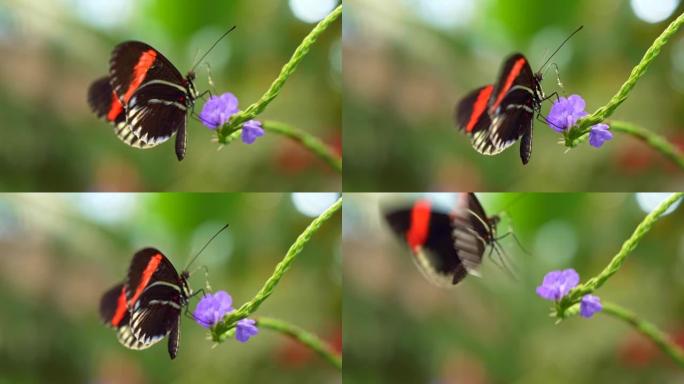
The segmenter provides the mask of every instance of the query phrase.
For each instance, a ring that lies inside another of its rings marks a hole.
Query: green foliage
[[[615,111],[627,98],[639,79],[646,73],[650,65],[658,56],[663,48],[672,38],[684,22],[684,12],[667,27],[648,49],[639,63],[632,70],[627,80],[607,104],[599,108],[593,113],[581,119],[572,127],[564,133],[565,145],[572,148],[587,139],[591,126],[602,122],[612,115]],[[610,126],[613,131],[624,133],[637,137],[675,163],[684,170],[684,155],[673,145],[660,136],[646,129],[640,128],[630,123],[616,122],[610,122]]]
[[[315,233],[320,229],[321,225],[331,218],[342,206],[342,198],[340,197],[337,201],[316,218],[309,225],[297,238],[287,251],[281,262],[277,264],[273,273],[267,280],[263,286],[257,293],[253,299],[247,302],[234,311],[230,313],[219,323],[211,329],[212,339],[216,342],[224,342],[231,334],[230,330],[234,329],[238,321],[248,317],[255,312],[272,293],[277,285],[283,277],[304,247]]]
[[[619,252],[613,257],[609,263],[599,274],[574,288],[564,298],[558,302],[552,315],[560,320],[577,315],[579,311],[579,302],[584,295],[593,293],[604,284],[607,280],[621,269],[627,257],[637,246],[641,240],[651,229],[672,204],[683,198],[684,193],[673,193],[644,218],[631,235],[623,244]],[[641,320],[635,315],[612,303],[608,303],[608,309],[606,313],[622,319],[626,321],[652,340],[679,364],[684,366],[684,351],[673,342],[668,340],[664,333],[660,331],[653,325]]]
[[[300,63],[321,35],[342,13],[342,5],[339,6],[317,24],[296,49],[289,61],[283,66],[280,73],[260,99],[245,109],[233,115],[228,123],[216,130],[219,144],[228,144],[237,137],[242,128],[242,124],[257,117],[280,93],[287,79],[292,76]],[[291,127],[284,123],[270,122],[263,126],[264,130],[275,133],[281,134],[294,140],[322,159],[338,172],[342,173],[342,161],[324,144],[319,140],[305,132]]]

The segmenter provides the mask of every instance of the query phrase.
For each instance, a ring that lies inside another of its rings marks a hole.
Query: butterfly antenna
[[[188,269],[206,247],[223,231],[229,227],[229,224],[226,224],[212,236],[196,254],[189,262],[184,269],[186,272]]]
[[[195,64],[191,67],[190,72],[193,72],[197,65],[202,62],[202,61],[216,46],[221,40],[236,28],[236,26],[233,26],[216,40],[212,46],[205,52]]]
[[[583,29],[583,26],[580,26],[566,38],[552,54],[548,58],[545,63],[541,66],[537,73],[541,73],[546,65],[548,64],[553,57],[567,42],[571,38],[578,32],[582,29]]]

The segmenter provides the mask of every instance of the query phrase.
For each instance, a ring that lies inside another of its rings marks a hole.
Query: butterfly
[[[520,53],[515,53],[506,58],[496,83],[486,85],[476,89],[465,96],[457,105],[455,111],[455,119],[457,127],[471,138],[471,144],[476,151],[486,155],[497,155],[520,139],[520,158],[524,165],[529,162],[532,150],[532,120],[535,115],[539,116],[541,112],[541,102],[547,99],[541,86],[541,82],[543,78],[543,70],[551,59],[570,38],[582,28],[581,26],[567,37],[536,73],[533,72],[526,57]]]
[[[191,70],[184,78],[173,64],[157,50],[145,43],[137,41],[128,41],[118,45],[111,54],[109,75],[101,78],[92,83],[88,91],[88,101],[91,108],[98,116],[113,124],[116,135],[125,143],[136,148],[152,148],[164,142],[176,133],[176,155],[179,161],[184,158],[186,149],[186,136],[187,112],[192,109],[198,95],[193,82],[195,75]]]
[[[130,265],[125,281],[114,286],[103,295],[100,304],[100,314],[104,322],[117,330],[117,339],[125,347],[136,350],[146,349],[168,336],[168,353],[172,360],[176,357],[180,339],[180,317],[182,309],[186,307],[193,291],[188,286],[189,273],[185,270],[179,274],[166,256],[160,251],[154,248],[145,248],[135,253]]]
[[[478,275],[477,269],[481,263],[485,250],[496,243],[496,228],[500,218],[496,215],[488,217],[474,193],[462,193],[454,210],[449,214],[433,209],[431,202],[427,200],[417,200],[412,206],[386,211],[385,216],[386,221],[397,236],[401,238],[412,251],[417,267],[429,281],[439,286],[451,286],[460,282],[469,274]]]
[[[195,73],[191,69],[184,78],[174,65],[160,52],[146,43],[138,41],[126,41],[116,46],[111,54],[109,74],[93,82],[88,91],[88,102],[93,112],[99,117],[113,124],[116,136],[130,146],[143,149],[155,147],[176,135],[175,152],[179,162],[185,157],[187,141],[186,132],[188,111],[193,109],[196,99],[200,97],[194,85]],[[215,47],[218,42],[236,27],[232,27],[220,37],[202,57],[198,63]]]

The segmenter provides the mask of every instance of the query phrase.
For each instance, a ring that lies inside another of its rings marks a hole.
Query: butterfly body
[[[100,304],[100,314],[104,322],[117,330],[117,338],[121,344],[131,349],[140,350],[148,348],[168,336],[168,350],[171,360],[175,358],[179,347],[181,311],[188,305],[188,299],[193,294],[187,283],[188,274],[185,270],[179,274],[169,260],[161,252],[154,248],[146,248],[137,252],[132,259],[127,276],[124,282],[114,286],[103,295]]]
[[[541,73],[534,73],[524,55],[517,52],[506,59],[496,83],[481,87],[471,92],[460,101],[456,108],[455,119],[458,127],[465,133],[470,136],[473,147],[479,152],[486,155],[496,155],[512,145],[518,140],[521,140],[520,155],[523,164],[528,164],[531,155],[532,137],[532,122],[534,115],[540,113],[541,103],[545,97],[541,85],[542,77]]]
[[[481,263],[485,249],[496,241],[496,226],[499,220],[498,216],[487,217],[481,205],[473,193],[462,193],[455,209],[449,214],[435,210],[428,200],[419,200],[409,207],[391,210],[385,214],[385,219],[392,229],[410,248],[414,256],[414,260],[419,269],[429,281],[439,286],[451,286],[457,284],[469,274],[477,274],[477,269]]]
[[[127,41],[116,46],[111,55],[109,75],[101,78],[92,83],[88,91],[88,101],[91,108],[97,115],[114,125],[116,135],[128,145],[138,148],[151,148],[167,140],[176,133],[176,155],[179,161],[184,158],[186,147],[186,136],[187,114],[193,107],[198,94],[193,83],[195,76],[191,70],[184,78],[178,70],[163,54],[147,44],[139,41]]]

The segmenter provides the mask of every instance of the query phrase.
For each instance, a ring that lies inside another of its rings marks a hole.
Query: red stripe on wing
[[[118,296],[116,310],[114,315],[111,320],[112,325],[115,327],[119,327],[119,325],[122,320],[127,313],[128,310],[126,300],[125,288],[122,287],[120,295]]]
[[[501,89],[494,104],[492,105],[491,110],[495,110],[499,105],[505,96],[508,91],[512,86],[514,81],[519,75],[523,68],[526,62],[526,58],[519,58],[515,63],[512,68],[507,77],[504,85]]]
[[[410,227],[406,234],[406,240],[412,250],[415,250],[426,242],[428,236],[430,224],[431,208],[430,202],[426,200],[420,200],[415,203],[412,209]]]
[[[133,78],[129,87],[123,97],[124,103],[128,103],[134,92],[137,90],[144,80],[147,73],[154,63],[156,59],[157,53],[155,50],[151,49],[142,53],[138,61],[134,67],[133,72],[134,70]]]
[[[470,118],[466,126],[466,132],[470,133],[473,129],[486,109],[489,99],[493,90],[493,86],[490,85],[483,88],[478,95],[476,100],[473,106],[473,110],[470,116]]]
[[[114,92],[112,92],[112,100],[110,109],[107,115],[107,120],[112,122],[116,120],[119,115],[123,110],[123,106]]]
[[[140,281],[133,295],[128,302],[130,306],[133,306],[149,283],[153,275],[156,271],[163,257],[159,252],[150,259],[142,274]]]

